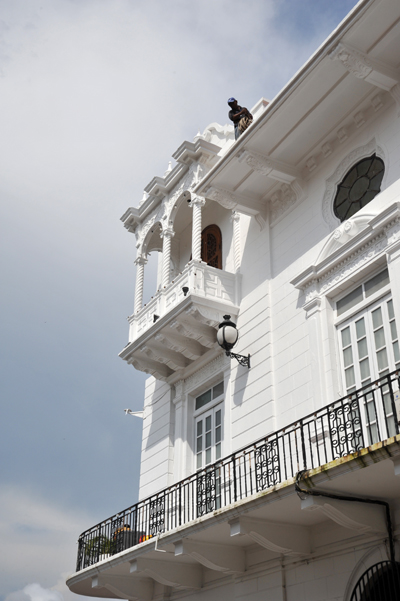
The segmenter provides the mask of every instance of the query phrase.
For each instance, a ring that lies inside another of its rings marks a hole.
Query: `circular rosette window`
[[[334,212],[341,222],[348,219],[373,200],[380,191],[385,168],[383,161],[374,154],[370,157],[363,159],[351,168],[347,173],[342,181],[338,186],[336,195],[334,201]]]

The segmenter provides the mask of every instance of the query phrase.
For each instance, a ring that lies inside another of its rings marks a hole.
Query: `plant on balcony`
[[[85,544],[85,548],[84,552],[85,556],[85,562],[87,565],[91,565],[95,562],[100,561],[112,553],[112,543],[105,535],[100,535],[90,540]]]

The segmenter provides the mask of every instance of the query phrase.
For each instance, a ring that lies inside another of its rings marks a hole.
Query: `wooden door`
[[[222,270],[222,238],[220,228],[214,224],[205,228],[202,233],[202,242],[201,255],[202,261],[206,262],[209,265]]]

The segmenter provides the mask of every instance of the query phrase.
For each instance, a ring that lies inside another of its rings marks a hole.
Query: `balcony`
[[[211,353],[216,353],[216,329],[226,312],[236,318],[240,301],[240,275],[231,273],[212,267],[201,261],[192,260],[178,276],[165,288],[159,291],[140,311],[129,318],[129,342],[119,356],[136,368],[152,375],[161,380],[169,380],[179,371],[179,377],[186,377],[193,363],[204,356],[204,360],[208,360]]]
[[[394,372],[264,438],[103,521],[80,535],[76,570],[84,573],[70,578],[69,585],[74,592],[99,595],[98,587],[103,586],[113,592],[110,582],[132,578],[140,593],[133,595],[145,599],[147,594],[141,594],[143,571],[157,582],[175,586],[198,588],[196,566],[200,563],[207,568],[228,573],[244,572],[243,549],[229,541],[238,534],[247,534],[239,539],[244,546],[247,537],[273,553],[298,556],[311,553],[309,527],[321,522],[321,512],[344,527],[356,530],[359,537],[370,531],[385,533],[385,521],[377,507],[371,526],[362,509],[350,510],[350,517],[340,505],[334,511],[308,499],[301,507],[293,487],[294,479],[300,470],[308,470],[307,479],[308,486],[318,486],[318,477],[323,478],[327,489],[337,478],[340,489],[354,495],[362,491],[365,495],[397,498],[400,484],[386,461],[390,456],[395,464],[395,473],[400,474],[399,423],[398,419],[400,372]],[[121,567],[125,561],[129,571],[124,575]],[[187,578],[178,570],[184,565]],[[96,572],[91,572],[89,567],[96,564]],[[379,492],[375,487],[376,478],[379,482]],[[196,540],[189,538],[194,532]],[[311,512],[303,510],[320,509]]]

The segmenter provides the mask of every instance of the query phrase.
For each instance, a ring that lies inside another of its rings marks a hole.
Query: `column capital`
[[[240,218],[240,213],[238,211],[234,210],[232,210],[231,219],[234,222],[239,222]]]
[[[191,200],[189,204],[189,207],[198,206],[202,208],[205,204],[205,198],[200,196],[195,195],[191,195]]]
[[[175,233],[173,229],[171,227],[167,227],[160,232],[160,238],[164,238],[169,237],[171,238],[174,237]]]
[[[147,264],[148,260],[147,258],[143,256],[138,256],[140,257],[137,257],[135,261],[134,260],[135,265],[143,265]]]

